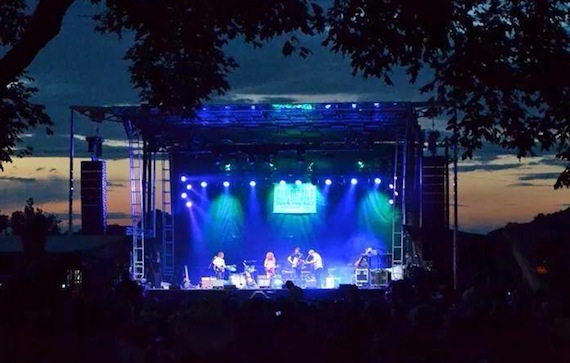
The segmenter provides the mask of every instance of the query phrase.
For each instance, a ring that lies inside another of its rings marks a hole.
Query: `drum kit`
[[[230,283],[240,289],[252,288],[256,288],[255,277],[257,270],[255,266],[257,260],[244,260],[243,263],[243,273],[237,273],[237,268],[234,267],[233,271],[229,270],[231,273],[229,277]]]

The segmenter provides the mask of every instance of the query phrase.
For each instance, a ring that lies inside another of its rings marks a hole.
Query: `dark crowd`
[[[310,299],[310,293],[289,283],[277,298],[255,290],[245,299],[230,291],[193,299],[192,291],[164,292],[160,295],[146,292],[135,282],[125,279],[103,292],[69,291],[57,286],[58,282],[48,274],[36,275],[39,270],[0,287],[0,362],[118,362],[122,363],[205,362],[245,363],[250,362],[387,362],[570,362],[570,312],[564,301],[556,303],[545,295],[499,290],[473,286],[457,294],[444,286],[434,283],[428,278],[394,282],[384,291],[369,292],[348,286],[331,298]]]

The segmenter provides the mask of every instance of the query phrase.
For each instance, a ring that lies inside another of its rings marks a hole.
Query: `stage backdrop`
[[[384,187],[368,180],[359,180],[357,185],[332,179],[331,186],[324,183],[295,185],[295,180],[288,180],[286,185],[280,184],[278,179],[252,182],[245,180],[224,185],[223,177],[218,180],[211,179],[202,187],[200,178],[188,176],[185,182],[179,182],[176,194],[175,213],[177,233],[178,263],[189,265],[192,275],[205,274],[199,270],[207,268],[214,254],[222,250],[226,255],[226,263],[241,266],[244,260],[256,260],[261,265],[267,252],[273,251],[281,265],[285,264],[286,256],[298,245],[305,254],[310,248],[320,252],[327,266],[345,266],[353,262],[364,248],[370,246],[385,251],[391,251],[392,215],[389,193]]]

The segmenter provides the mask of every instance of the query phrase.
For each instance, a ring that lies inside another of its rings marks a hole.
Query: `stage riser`
[[[180,302],[198,300],[218,301],[232,298],[243,302],[256,296],[274,299],[289,298],[289,291],[285,289],[260,289],[256,290],[218,289],[196,289],[194,290],[151,290],[147,291],[147,297],[154,299],[168,301],[179,300]],[[328,301],[348,298],[352,291],[352,286],[348,286],[335,289],[307,289],[303,290],[304,300],[309,301]],[[358,294],[362,299],[369,300],[382,299],[385,294],[385,289],[377,288],[379,289],[359,289]]]

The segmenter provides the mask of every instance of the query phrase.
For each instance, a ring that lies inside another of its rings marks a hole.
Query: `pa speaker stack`
[[[81,207],[82,233],[86,235],[102,235],[106,233],[106,219],[107,215],[106,202],[106,165],[104,161],[81,161]]]

